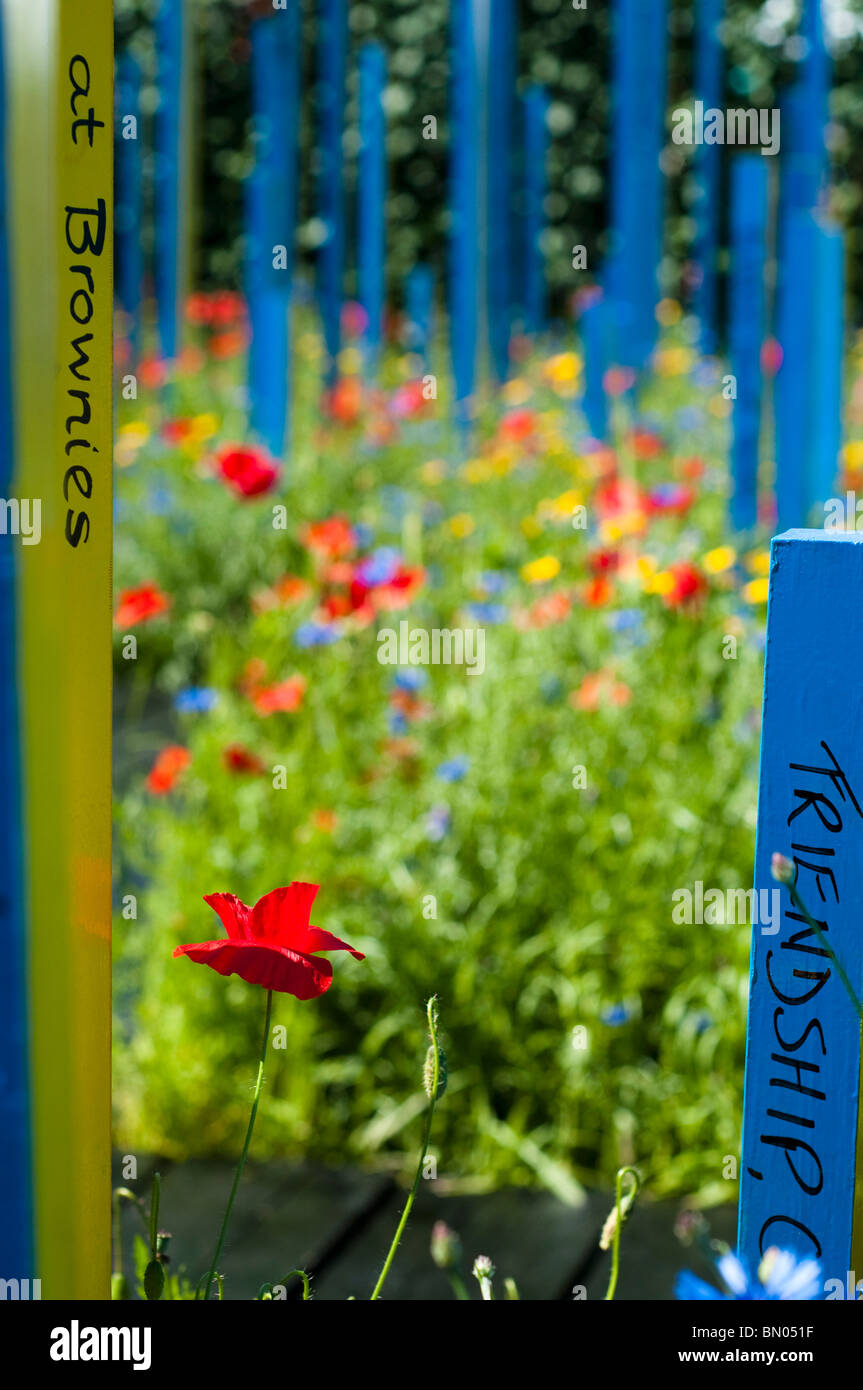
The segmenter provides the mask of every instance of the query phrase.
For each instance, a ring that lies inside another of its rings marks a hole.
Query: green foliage
[[[124,661],[118,633],[118,898],[137,892],[137,920],[116,919],[116,1102],[121,1147],[178,1156],[236,1152],[247,1116],[249,1067],[259,1045],[260,991],[171,956],[174,946],[223,934],[202,895],[229,890],[248,902],[295,878],[322,884],[313,919],[367,953],[365,962],[334,956],[334,986],[314,1003],[278,995],[274,1022],[286,1027],[288,1063],[268,1078],[254,1143],[256,1156],[304,1154],[334,1162],[410,1163],[410,1127],[425,1101],[416,1092],[417,1010],[433,990],[446,1008],[449,1085],[438,1133],[440,1171],[466,1184],[606,1181],[635,1158],[654,1191],[723,1196],[722,1156],[739,1151],[748,929],[673,924],[671,893],[696,881],[726,889],[751,882],[763,610],[743,603],[736,571],[715,577],[700,612],[671,608],[632,580],[620,580],[610,609],[583,603],[593,539],[571,525],[573,489],[592,507],[592,463],[574,447],[580,426],[572,405],[551,391],[536,360],[523,373],[538,418],[531,446],[493,443],[499,411],[485,406],[478,469],[439,462],[458,453],[439,416],[404,424],[398,440],[373,448],[366,428],[319,427],[316,340],[303,330],[298,358],[296,448],[272,497],[238,501],[207,468],[208,449],[237,436],[234,367],[218,363],[177,383],[172,409],[186,418],[216,412],[219,436],[189,452],[159,438],[165,404],[123,404],[119,428],[146,423],[152,433],[119,475],[118,588],[156,579],[174,600],[170,613],[138,628],[138,661]],[[255,613],[251,596],[289,571],[317,584],[315,565],[300,543],[302,524],[337,512],[374,529],[374,546],[398,545],[429,577],[410,607],[349,628],[332,647],[299,649],[293,636],[317,600]],[[410,754],[389,734],[393,669],[377,661],[379,626],[462,626],[484,570],[505,571],[511,615],[549,590],[519,576],[524,563],[552,553],[563,567],[552,588],[578,596],[566,620],[542,627],[488,626],[485,674],[472,677],[453,665],[428,668],[427,717],[409,725]],[[723,539],[726,438],[716,383],[699,386],[687,371],[655,380],[644,400],[667,438],[659,458],[623,460],[646,487],[678,475],[684,458],[698,451],[708,466],[696,504],[684,520],[656,518],[645,538],[623,544],[664,566],[687,555],[697,559]],[[309,683],[300,711],[261,716],[241,687],[249,661],[264,661],[274,682],[300,672]],[[169,741],[189,747],[193,761],[173,792],[157,798],[143,784],[155,751]],[[628,703],[578,709],[569,697],[603,667],[632,692]],[[192,681],[218,690],[211,713],[179,716],[163,710],[165,698]],[[238,742],[263,760],[265,775],[236,776],[223,765],[224,748]],[[644,644],[610,627],[607,614],[637,610]],[[447,758],[471,759],[463,781],[443,782],[435,771]],[[704,409],[697,431],[679,425],[679,408],[696,400]],[[450,821],[441,839],[430,838],[429,813],[443,806]],[[288,506],[288,531],[273,529],[273,503]],[[724,634],[738,633],[738,659],[722,659]],[[586,788],[573,787],[573,766],[586,768]],[[274,787],[275,767],[286,769],[286,789]]]

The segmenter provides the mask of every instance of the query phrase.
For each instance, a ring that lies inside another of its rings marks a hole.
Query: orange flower
[[[308,682],[302,675],[296,674],[283,681],[271,686],[255,688],[250,695],[253,704],[259,714],[267,716],[275,712],[294,712],[301,706]]]
[[[358,376],[341,377],[332,388],[325,394],[323,404],[324,413],[345,426],[351,426],[357,423],[362,407],[362,386]]]
[[[355,533],[348,520],[343,515],[336,515],[322,521],[308,524],[302,528],[300,536],[301,542],[310,552],[331,559],[343,558],[351,555],[356,547]]]
[[[182,773],[191,761],[191,754],[188,749],[177,745],[165,747],[159,754],[146,780],[147,789],[154,794],[166,794],[173,788]]]
[[[254,613],[261,613],[279,607],[289,607],[304,600],[311,592],[311,585],[302,578],[287,573],[279,579],[270,587],[254,594],[251,601]]]
[[[631,691],[629,687],[615,678],[612,670],[606,667],[587,674],[583,679],[578,689],[570,694],[568,701],[571,707],[587,712],[596,712],[602,703],[608,703],[621,708],[631,701]]]
[[[114,626],[119,629],[125,629],[158,616],[170,608],[171,602],[155,582],[149,582],[134,589],[125,590],[121,592],[114,618]]]
[[[333,810],[324,808],[316,808],[312,814],[312,821],[314,828],[326,834],[330,834],[335,830],[337,823],[337,816]]]
[[[606,576],[599,574],[590,579],[582,590],[582,600],[588,607],[601,607],[608,603],[614,595],[613,585]]]

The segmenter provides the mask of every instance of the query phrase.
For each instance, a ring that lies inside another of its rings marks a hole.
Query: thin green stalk
[[[625,1167],[618,1170],[616,1181],[615,1220],[612,1241],[612,1265],[609,1283],[604,1301],[612,1301],[615,1295],[619,1274],[620,1252],[620,1244],[623,1224],[636,1198],[640,1184],[638,1173],[632,1167]],[[622,1196],[623,1179],[630,1174],[634,1184],[624,1200]]]
[[[433,1057],[429,1089],[429,1105],[424,1137],[413,1185],[405,1206],[384,1264],[370,1299],[371,1302],[377,1300],[391,1267],[397,1249],[408,1220],[420,1181],[429,1144],[440,1078],[440,1053],[436,1030],[437,1020],[435,1011],[436,997],[432,996],[427,1003],[427,1012]]]
[[[259,1102],[263,1087],[264,1069],[269,1038],[273,990],[268,990],[263,1038],[251,1112],[242,1153],[236,1170],[214,1255],[208,1275],[204,1296],[204,1301],[208,1300],[209,1294],[219,1261],[227,1231],[234,1201],[246,1160],[252,1136]],[[201,1291],[199,1282],[196,1299]],[[221,1284],[219,1284],[219,1295],[221,1298]]]
[[[845,970],[838,958],[833,951],[819,925],[810,914],[803,901],[794,883],[788,883],[789,892],[794,903],[834,963],[839,977],[851,1000],[858,1017],[863,1021],[863,1010]]]
[[[460,1274],[455,1269],[448,1272],[449,1280],[457,1299],[461,1301],[470,1301],[470,1297],[465,1284]]]

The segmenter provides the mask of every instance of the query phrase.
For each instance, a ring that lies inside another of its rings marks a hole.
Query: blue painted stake
[[[611,190],[611,241],[606,285],[620,326],[620,364],[641,369],[651,354],[656,338],[655,306],[659,295],[658,278],[662,248],[664,180],[659,161],[665,137],[664,127],[667,74],[667,0],[616,0],[614,15],[613,75],[612,82],[613,126]]]
[[[251,334],[248,368],[251,429],[277,458],[282,455],[286,443],[289,410],[290,320],[297,199],[297,156],[299,105],[299,9],[297,0],[289,0],[288,8],[274,12],[272,16],[254,21],[251,27],[254,166],[246,190],[247,226],[246,282]]]
[[[114,218],[115,253],[115,280],[118,302],[128,321],[128,331],[133,359],[137,359],[140,346],[140,305],[143,275],[141,231],[143,217],[140,103],[140,69],[134,58],[126,52],[117,59],[115,94],[115,195]]]
[[[181,218],[182,214],[181,185],[183,174],[183,101],[185,30],[185,0],[159,0],[155,21],[155,35],[159,100],[154,119],[154,231],[155,249],[154,276],[158,331],[162,357],[169,361],[177,358],[181,308],[179,301],[181,288],[180,262],[182,242]]]
[[[529,88],[524,97],[525,181],[525,229],[524,240],[525,262],[524,270],[525,280],[524,303],[526,332],[539,333],[546,327],[546,295],[545,262],[542,240],[545,227],[544,201],[547,194],[547,162],[548,140],[547,115],[549,100],[546,90],[539,86]]]
[[[498,382],[504,382],[508,375],[513,309],[514,238],[513,233],[514,207],[513,153],[515,116],[516,48],[516,22],[514,0],[496,0],[489,36],[488,106],[487,119],[487,263],[486,286],[489,347],[492,369]]]
[[[818,225],[818,249],[815,280],[815,319],[811,358],[813,385],[810,397],[812,412],[808,482],[808,498],[810,506],[822,509],[825,501],[835,495],[839,470],[839,454],[842,443],[842,407],[845,364],[844,345],[844,238],[838,227]]]
[[[479,277],[479,217],[478,194],[479,158],[479,79],[475,28],[472,0],[452,0],[451,63],[450,199],[451,205],[450,260],[450,324],[456,419],[464,434],[470,425],[475,387],[479,313],[478,289]]]
[[[341,319],[345,248],[345,206],[342,144],[344,120],[347,38],[347,19],[346,0],[320,0],[318,52],[319,76],[318,208],[326,233],[317,257],[317,291],[327,359],[325,377],[327,385],[333,385],[338,373],[338,359],[341,343]]]
[[[743,1257],[754,1267],[766,1249],[775,1245],[820,1262],[823,1281],[837,1279],[844,1290],[849,1271],[863,1268],[860,1192],[856,1192],[855,1250],[852,1246],[861,1050],[861,1021],[840,976],[839,962],[858,1001],[863,993],[863,747],[859,735],[859,690],[863,675],[863,533],[791,530],[772,543],[754,888],[760,916],[753,925],[741,1171],[739,1244]],[[776,851],[793,860],[798,893],[819,926],[820,938],[771,876],[771,856]],[[771,915],[763,910],[770,903],[782,910]]]
[[[609,351],[610,345],[608,305],[599,291],[596,297],[582,309],[579,321],[584,362],[584,392],[582,400],[582,408],[592,437],[601,441],[606,439],[608,431],[608,400],[602,381],[610,361]]]
[[[0,1185],[0,1224],[8,1278],[27,1277],[33,1269],[32,1230],[32,1185],[29,1112],[30,1074],[27,962],[27,945],[21,873],[23,850],[20,819],[20,793],[16,571],[16,537],[0,537],[0,776],[4,790],[0,820],[0,871],[4,888],[0,900],[0,932],[5,945],[3,969],[0,973],[0,1050],[3,1060],[3,1077],[0,1086],[0,1147],[2,1174]],[[0,495],[7,499],[15,493],[12,471],[14,438],[8,228],[7,89],[3,27],[0,16]]]
[[[414,266],[405,279],[406,346],[409,350],[422,358],[423,366],[427,365],[432,331],[433,299],[434,293],[434,273],[428,265]]]
[[[783,356],[774,389],[776,459],[777,531],[806,522],[810,498],[807,485],[808,455],[810,432],[810,401],[814,378],[813,335],[814,316],[813,303],[814,277],[817,252],[817,226],[811,214],[790,207],[780,232],[779,281],[777,292],[777,336]]]
[[[365,346],[366,369],[372,379],[376,376],[381,345],[385,292],[386,126],[383,99],[386,76],[386,61],[383,49],[377,43],[368,43],[361,49],[359,61],[359,113],[360,135],[358,202],[358,258],[360,301],[366,313]]]
[[[700,346],[705,353],[714,354],[717,349],[718,305],[717,261],[719,241],[721,146],[702,144],[696,147],[694,165],[696,193],[692,210],[696,223],[694,256],[699,275],[693,298],[693,306],[700,325]],[[695,73],[694,96],[707,109],[723,107],[723,76],[724,54],[719,31],[725,11],[725,0],[696,0]]]
[[[831,62],[824,40],[822,0],[804,0],[800,33],[805,49],[798,76],[783,100],[782,149],[784,187],[782,197],[790,206],[811,209],[817,206],[828,182],[830,161],[826,143],[826,127],[829,121],[829,96],[831,80]]]
[[[732,161],[730,318],[729,341],[731,371],[736,379],[736,397],[733,408],[732,480],[731,514],[733,525],[740,531],[752,530],[757,524],[757,491],[762,393],[761,351],[766,329],[765,269],[768,207],[768,172],[765,158],[758,154],[739,155]]]

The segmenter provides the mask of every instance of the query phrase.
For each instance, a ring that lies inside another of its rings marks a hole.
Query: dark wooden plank
[[[710,1282],[712,1276],[696,1249],[683,1246],[674,1233],[674,1226],[679,1207],[673,1202],[652,1203],[640,1199],[622,1233],[620,1271],[615,1301],[666,1301],[672,1299],[675,1279],[679,1271],[689,1268]],[[581,1281],[585,1286],[588,1300],[605,1299],[611,1264],[611,1254],[600,1252]],[[712,1237],[726,1242],[736,1249],[737,1208],[730,1205],[711,1210],[706,1216]],[[609,1212],[614,1202],[608,1201]]]
[[[446,1275],[435,1266],[429,1252],[433,1222],[443,1220],[460,1235],[463,1249],[463,1272],[471,1297],[479,1299],[479,1288],[470,1273],[475,1255],[490,1255],[496,1266],[496,1296],[503,1298],[503,1278],[513,1276],[524,1299],[549,1299],[559,1297],[571,1272],[583,1265],[597,1240],[609,1203],[607,1197],[590,1194],[577,1206],[568,1206],[546,1193],[514,1188],[480,1196],[438,1195],[432,1181],[422,1185],[382,1296],[387,1300],[451,1300],[455,1298]],[[404,1206],[404,1192],[390,1200],[338,1260],[325,1269],[315,1283],[315,1297],[326,1300],[369,1299]]]

